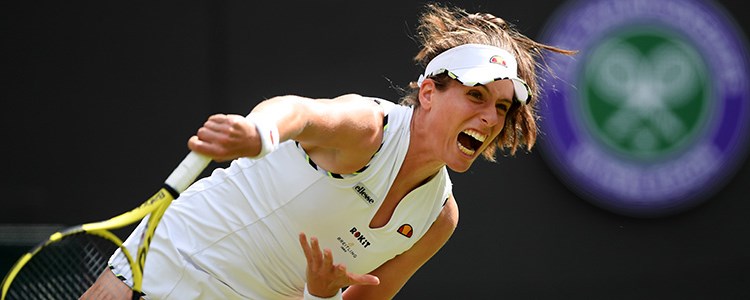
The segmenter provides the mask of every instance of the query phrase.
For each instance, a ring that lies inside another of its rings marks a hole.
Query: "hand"
[[[247,121],[244,116],[234,115],[217,114],[209,117],[202,127],[198,129],[197,134],[189,139],[188,146],[191,150],[204,154],[211,157],[218,162],[230,160],[240,157],[251,156],[257,155],[260,151],[261,147],[259,138],[256,129],[252,123]]]
[[[354,285],[378,285],[380,282],[378,277],[368,274],[361,275],[347,272],[345,264],[334,264],[332,254],[330,249],[321,250],[318,241],[317,237],[311,237],[309,245],[306,235],[300,232],[299,240],[307,260],[307,269],[306,273],[308,290],[313,296],[325,298],[334,296],[342,287]]]

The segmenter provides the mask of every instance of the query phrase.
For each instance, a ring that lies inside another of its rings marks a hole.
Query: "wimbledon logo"
[[[707,199],[733,175],[744,159],[748,141],[749,98],[747,49],[742,34],[718,6],[702,1],[667,0],[591,0],[572,3],[561,9],[544,30],[542,41],[557,46],[581,51],[573,58],[554,55],[546,58],[554,74],[543,74],[543,100],[541,107],[542,154],[563,181],[581,196],[596,205],[616,213],[638,217],[656,217],[682,212]]]

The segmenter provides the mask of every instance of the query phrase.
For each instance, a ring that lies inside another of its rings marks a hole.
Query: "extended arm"
[[[375,102],[357,95],[350,94],[331,99],[313,99],[296,96],[282,96],[263,101],[252,110],[248,117],[263,120],[277,127],[281,141],[292,139],[299,141],[310,153],[320,157],[321,163],[338,170],[347,170],[355,167],[350,165],[366,164],[368,158],[378,147],[382,137],[382,110]],[[188,142],[189,149],[205,154],[220,162],[241,157],[252,157],[257,155],[261,148],[261,140],[253,123],[248,121],[245,116],[218,114],[210,117]]]

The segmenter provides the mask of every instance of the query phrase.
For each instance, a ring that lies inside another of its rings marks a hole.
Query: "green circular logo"
[[[576,81],[582,83],[579,98],[582,102],[580,116],[596,141],[625,157],[644,162],[648,162],[681,152],[705,130],[707,119],[712,109],[709,103],[712,92],[711,82],[705,79],[708,69],[704,59],[677,34],[665,31],[660,28],[638,27],[617,32],[590,49],[582,64],[581,78]]]
[[[685,0],[573,0],[553,16],[542,35],[544,43],[579,51],[578,56],[550,55],[544,58],[553,71],[542,75],[543,100],[540,106],[541,154],[563,182],[580,196],[593,204],[616,213],[638,217],[656,217],[682,212],[709,198],[730,179],[746,156],[750,130],[750,75],[746,41],[729,16],[711,1]]]

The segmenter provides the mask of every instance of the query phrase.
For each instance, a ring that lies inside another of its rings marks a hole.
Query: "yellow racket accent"
[[[125,256],[132,272],[134,298],[141,296],[144,265],[152,237],[161,218],[173,200],[192,183],[211,160],[207,157],[191,151],[187,156],[165,181],[164,187],[159,190],[145,202],[132,210],[104,221],[89,223],[71,227],[51,235],[49,239],[41,243],[25,254],[17,261],[3,280],[0,300],[5,300],[14,281],[25,266],[29,265],[36,255],[49,246],[50,248],[61,247],[67,250],[73,244],[64,244],[82,236],[72,237],[76,235],[91,235],[106,240],[100,245],[117,246]],[[110,231],[130,225],[142,220],[145,216],[149,216],[146,228],[138,248],[137,257],[133,257],[129,251],[123,245],[122,240]],[[40,273],[33,268],[31,272],[37,277],[44,278],[43,288],[32,286],[31,290],[43,289],[45,294],[60,296],[55,288],[47,288],[46,285],[52,281],[46,273]],[[56,286],[67,286],[67,282],[55,282]],[[47,262],[43,258],[42,262]],[[78,284],[81,282],[72,282]]]

